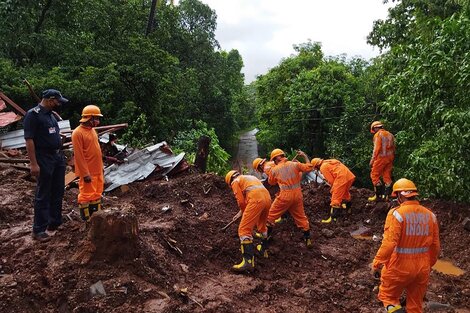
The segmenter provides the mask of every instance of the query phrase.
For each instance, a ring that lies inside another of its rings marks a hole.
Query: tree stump
[[[88,234],[88,238],[94,246],[93,252],[91,257],[95,260],[105,260],[109,262],[113,262],[117,260],[131,260],[139,256],[138,241],[138,223],[133,207],[126,207],[124,208],[109,208],[100,211],[93,214],[90,220],[90,228]]]
[[[204,173],[206,172],[208,155],[209,155],[209,146],[211,139],[210,137],[204,136],[199,137],[197,152],[194,164],[196,168],[197,168],[199,172]]]

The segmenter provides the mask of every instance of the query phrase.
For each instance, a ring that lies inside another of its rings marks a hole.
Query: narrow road
[[[260,131],[256,128],[241,135],[239,140],[237,156],[236,161],[237,165],[246,172],[253,174],[252,163],[255,158],[258,157],[258,143],[256,138],[256,134]]]

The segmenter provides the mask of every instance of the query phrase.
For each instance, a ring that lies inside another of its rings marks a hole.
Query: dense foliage
[[[233,141],[232,136],[243,124],[239,126],[236,121],[245,108],[250,97],[245,88],[241,71],[243,61],[237,50],[221,51],[215,37],[216,13],[198,0],[181,0],[177,6],[168,5],[163,1],[159,1],[151,33],[146,34],[147,22],[152,1],[84,0],[61,1],[42,0],[38,1],[1,1],[0,9],[0,89],[27,109],[34,105],[21,79],[27,78],[38,92],[46,88],[58,88],[73,102],[61,112],[75,126],[82,108],[89,103],[99,104],[105,116],[104,124],[128,122],[131,126],[123,137],[138,145],[163,140],[171,142],[179,132],[189,131],[197,121],[202,121],[215,130],[213,139],[225,148]]]
[[[396,178],[405,176],[417,182],[422,194],[466,201],[470,200],[467,190],[470,183],[469,157],[470,145],[470,29],[470,13],[468,1],[420,0],[396,1],[386,20],[376,21],[368,38],[369,43],[386,50],[381,56],[373,60],[371,64],[361,59],[347,59],[342,57],[324,57],[319,43],[309,42],[296,47],[297,54],[281,61],[279,65],[260,77],[255,83],[257,91],[257,113],[261,130],[260,140],[267,150],[277,147],[287,149],[300,148],[315,156],[340,159],[356,173],[359,184],[370,184],[368,177],[369,169],[368,162],[372,150],[371,135],[368,128],[372,121],[380,119],[397,138],[398,150],[394,173]]]
[[[76,126],[82,107],[93,102],[102,107],[106,124],[129,122],[130,126],[122,138],[138,147],[153,141],[167,140],[176,149],[194,156],[198,135],[211,136],[211,152],[208,169],[222,173],[227,169],[228,149],[238,131],[253,126],[260,127],[261,152],[278,147],[290,152],[300,148],[313,157],[338,158],[350,167],[356,175],[358,185],[370,185],[368,161],[372,150],[372,136],[369,132],[370,122],[381,119],[390,131],[397,135],[398,149],[394,172],[395,178],[406,176],[418,184],[421,194],[459,200],[469,201],[470,167],[468,152],[470,148],[470,11],[468,0],[391,0],[394,4],[385,20],[376,21],[368,38],[369,43],[383,50],[383,54],[371,61],[355,58],[325,56],[319,43],[311,41],[294,46],[296,54],[283,60],[275,67],[248,86],[244,86],[242,73],[243,61],[238,51],[222,51],[215,37],[216,13],[198,0],[181,0],[176,7],[163,0],[158,1],[155,18],[149,25],[150,0],[130,0],[0,1],[0,88],[26,109],[34,105],[21,79],[27,78],[37,90],[54,87],[61,90],[73,102],[61,112]]]

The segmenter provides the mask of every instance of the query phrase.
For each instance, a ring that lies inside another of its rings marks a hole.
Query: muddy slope
[[[0,167],[0,312],[245,312],[376,312],[381,307],[375,296],[377,282],[371,279],[368,266],[380,244],[379,241],[353,239],[349,233],[363,226],[370,228],[370,234],[381,235],[387,209],[385,205],[368,206],[365,200],[371,191],[353,189],[353,213],[334,225],[321,225],[320,220],[326,216],[329,196],[327,187],[304,186],[304,202],[312,227],[314,248],[307,251],[301,239],[302,235],[290,219],[277,226],[268,259],[258,258],[256,262],[257,271],[250,275],[233,274],[229,268],[240,260],[237,224],[233,225],[225,232],[219,231],[238,210],[234,198],[221,177],[209,174],[185,173],[168,181],[149,179],[131,184],[127,193],[117,190],[106,196],[105,203],[108,209],[127,209],[136,213],[139,223],[139,240],[135,258],[124,257],[111,262],[90,257],[90,243],[76,213],[71,212],[76,205],[76,189],[67,190],[64,203],[65,224],[49,243],[35,243],[30,238],[34,183],[27,180],[24,172]],[[463,276],[455,277],[433,272],[426,301],[451,305],[440,309],[440,312],[463,312],[470,307],[469,262],[468,257],[470,250],[469,234],[459,222],[469,214],[469,206],[439,201],[433,202],[425,201],[437,214],[441,227],[442,257],[449,259],[466,272]],[[91,296],[90,286],[100,281],[106,294]],[[425,311],[434,311],[435,305]]]

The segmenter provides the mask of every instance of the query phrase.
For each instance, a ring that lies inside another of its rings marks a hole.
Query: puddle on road
[[[464,274],[466,272],[454,265],[451,261],[445,260],[441,260],[439,259],[433,267],[433,269],[444,274],[456,276],[460,276]]]
[[[358,227],[360,228],[356,230],[351,232],[350,235],[354,238],[360,240],[373,240],[372,230],[364,226]]]

